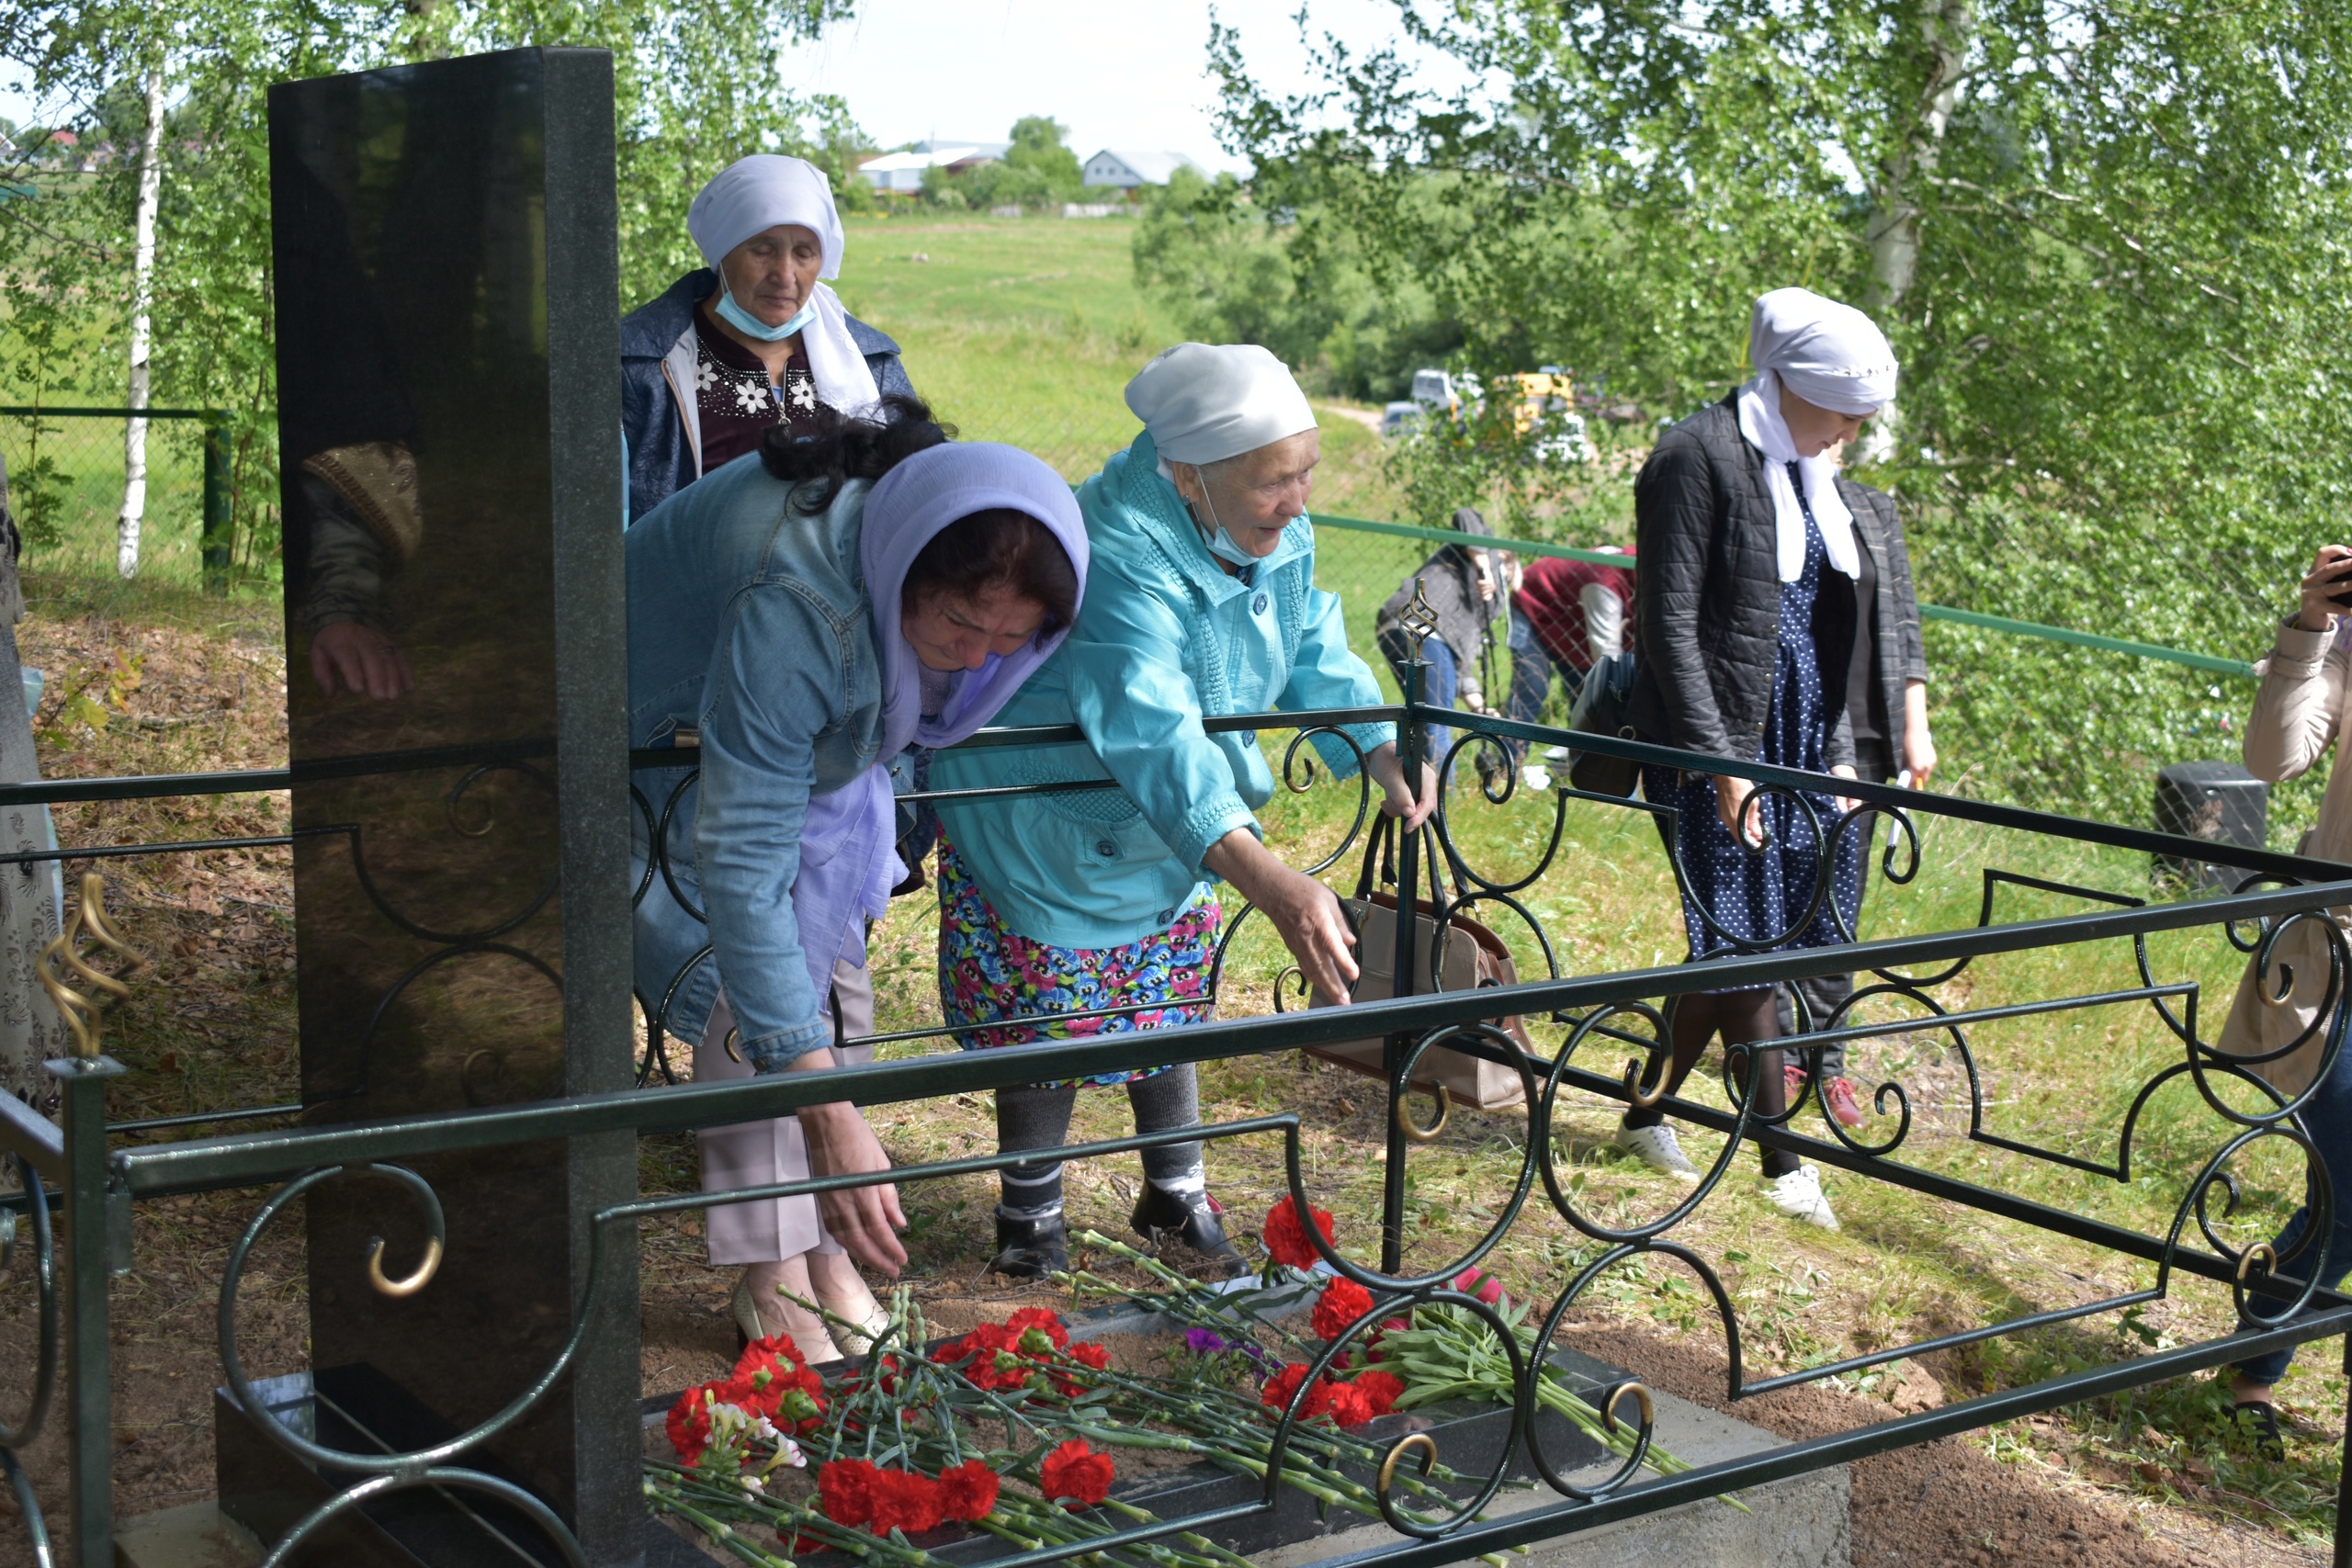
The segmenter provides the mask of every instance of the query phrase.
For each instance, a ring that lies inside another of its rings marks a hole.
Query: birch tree
[[[164,70],[160,54],[149,63],[145,73],[143,130],[140,141],[137,192],[135,204],[127,406],[136,412],[150,407],[152,329],[157,209],[161,197],[164,130]],[[134,412],[125,423],[125,490],[117,525],[117,571],[123,580],[135,577],[139,568],[141,526],[146,504],[148,419]]]

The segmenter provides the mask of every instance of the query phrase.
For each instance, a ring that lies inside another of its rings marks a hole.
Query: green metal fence
[[[2239,1196],[2231,1163],[2257,1144],[2308,1157],[2315,1208],[2329,1213],[2327,1175],[2298,1118],[2312,1096],[2272,1092],[2200,1030],[2198,981],[2157,976],[2146,943],[2158,933],[2204,929],[2267,974],[2284,936],[2297,925],[2317,933],[2331,978],[2316,1040],[2323,1082],[2344,1044],[2344,998],[2352,952],[2325,911],[2352,898],[2345,866],[1755,764],[1733,764],[1770,790],[1858,795],[1863,808],[1815,823],[1826,848],[1854,833],[1876,854],[1875,810],[1895,828],[1881,858],[1890,897],[1923,868],[1917,816],[2015,832],[2030,864],[2061,842],[2210,859],[2236,868],[2233,897],[2157,903],[1986,867],[1980,920],[1872,941],[1769,952],[1755,942],[1705,964],[1656,964],[1569,971],[1531,960],[1516,986],[1448,994],[1414,987],[1416,910],[1444,930],[1457,909],[1510,913],[1549,960],[1532,884],[1579,874],[1577,856],[1560,854],[1569,810],[1657,814],[1657,805],[1560,788],[1521,802],[1549,821],[1549,846],[1524,875],[1477,868],[1487,851],[1457,837],[1471,813],[1510,807],[1512,787],[1456,790],[1426,852],[1434,907],[1420,904],[1414,834],[1398,841],[1398,997],[1351,1007],[905,1059],[827,1074],[790,1073],[392,1118],[110,1147],[106,1100],[121,1066],[94,1051],[50,1065],[64,1103],[62,1127],[0,1095],[0,1144],[23,1184],[0,1208],[29,1223],[41,1327],[28,1416],[0,1430],[0,1457],[42,1562],[51,1562],[35,1496],[14,1461],[62,1385],[72,1450],[74,1559],[85,1568],[112,1564],[111,1280],[132,1267],[131,1206],[206,1189],[253,1189],[261,1202],[220,1280],[222,1371],[247,1409],[256,1404],[235,1352],[237,1278],[252,1242],[294,1198],[345,1171],[391,1177],[430,1198],[423,1180],[392,1161],[555,1138],[720,1126],[841,1097],[876,1106],[1069,1077],[1334,1044],[1372,1034],[1386,1040],[1387,1140],[1378,1266],[1317,1248],[1376,1300],[1363,1322],[1450,1295],[1446,1283],[1499,1243],[1542,1183],[1552,1210],[1606,1251],[1563,1281],[1544,1337],[1609,1269],[1653,1260],[1690,1269],[1707,1289],[1729,1340],[1732,1398],[2162,1301],[2177,1276],[2225,1284],[2242,1317],[2237,1331],[1648,1482],[1619,1475],[1502,1518],[1454,1517],[1346,1562],[1419,1568],[1594,1529],[1620,1520],[2346,1332],[2352,1298],[2313,1287],[2325,1258],[2224,1236],[2209,1201]],[[1612,1108],[1645,1093],[1627,1046],[1658,1068],[1672,998],[1863,969],[1879,977],[1863,994],[1901,998],[1901,1017],[1806,1019],[1782,1042],[1817,1079],[1824,1045],[1927,1031],[1948,1035],[1968,1066],[1966,1138],[2004,1158],[2053,1163],[2098,1180],[2131,1182],[2140,1111],[2165,1083],[2185,1080],[2211,1113],[2163,1235],[2042,1203],[1916,1158],[1901,1068],[1876,1097],[1892,1131],[1797,1130],[1807,1096],[1772,1115],[1727,1078],[1730,1108],[1668,1095],[1668,1112],[1728,1140],[1701,1185],[1660,1217],[1635,1224],[1595,1212],[1555,1168],[1555,1106],[1573,1093]],[[2153,1284],[2086,1303],[2037,1311],[1766,1378],[1741,1371],[1739,1316],[1708,1260],[1673,1235],[1747,1141],[2155,1265]],[[2178,1047],[2113,1126],[2115,1158],[2087,1159],[1990,1128],[1966,1032],[2005,1021],[2149,1008]],[[1402,1257],[1407,1158],[1435,1133],[1407,1113],[1403,1089],[1425,1053],[1446,1048],[1515,1068],[1529,1090],[1513,1197],[1468,1254],[1419,1273]],[[270,1426],[270,1438],[299,1458],[326,1450],[352,1484],[294,1525],[270,1561],[281,1563],[338,1514],[394,1490],[447,1485],[532,1501],[466,1460],[548,1394],[591,1336],[634,1332],[635,1314],[594,1315],[607,1243],[656,1213],[761,1197],[954,1177],[1037,1157],[1082,1158],[1136,1147],[1132,1139],[753,1189],[618,1203],[587,1217],[598,1245],[561,1352],[503,1410],[458,1438],[415,1452],[344,1454]],[[1720,772],[1723,760],[1419,705],[1212,720],[1217,728],[1321,731],[1370,719],[1398,721],[1408,761],[1431,718],[1465,732],[1446,764],[1502,743],[1573,743],[1643,764]],[[2120,940],[2135,956],[2136,984],[1980,1006],[1943,988],[1980,959]],[[0,805],[271,790],[300,782],[290,769],[249,773],[0,785]],[[1290,1195],[1305,1204],[1297,1113],[1204,1128],[1206,1137],[1275,1134],[1283,1139]],[[2070,901],[2074,912],[2021,920],[1996,899],[2020,887]],[[1113,1544],[1148,1541],[1214,1522],[1201,1516],[1134,1526]],[[973,744],[1069,745],[1076,731],[998,730]],[[539,1506],[537,1517],[560,1560],[586,1568],[581,1545]],[[288,841],[288,838],[107,848],[118,855]],[[1539,1036],[1524,1048],[1489,1022],[1498,1012],[1521,1018]],[[1023,1565],[1086,1556],[1100,1541],[1020,1554]],[[210,1121],[281,1120],[298,1106],[215,1111]],[[0,856],[0,863],[87,856],[85,848]],[[1366,826],[1360,795],[1354,829],[1321,865],[1337,863]],[[674,751],[637,756],[639,768],[675,767]],[[616,1400],[610,1420],[635,1423],[635,1398]],[[1538,1400],[1532,1377],[1518,1390],[1521,1417]]]

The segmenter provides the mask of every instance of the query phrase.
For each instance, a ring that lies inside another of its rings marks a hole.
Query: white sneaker
[[[1687,1185],[1697,1185],[1702,1174],[1684,1155],[1671,1127],[1664,1123],[1647,1127],[1627,1127],[1622,1122],[1611,1142],[1612,1146],[1631,1154],[1653,1169],[1668,1175]]]
[[[1822,1190],[1817,1168],[1809,1164],[1781,1177],[1762,1179],[1758,1190],[1767,1201],[1784,1214],[1834,1233],[1841,1228]]]

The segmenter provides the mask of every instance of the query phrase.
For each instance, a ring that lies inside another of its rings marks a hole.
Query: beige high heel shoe
[[[855,1359],[865,1356],[891,1322],[889,1313],[861,1282],[857,1297],[828,1297],[819,1293],[817,1300],[825,1312],[842,1322],[829,1322],[826,1331],[836,1348],[845,1359]],[[843,1326],[844,1323],[858,1325],[854,1328]]]
[[[812,1359],[812,1364],[824,1365],[831,1359],[845,1359],[835,1336],[842,1332],[821,1325],[813,1335],[792,1328],[789,1323],[780,1325],[766,1325],[760,1316],[747,1270],[740,1276],[729,1301],[743,1345],[781,1331],[789,1335]],[[849,1358],[864,1354],[862,1350],[848,1353]]]

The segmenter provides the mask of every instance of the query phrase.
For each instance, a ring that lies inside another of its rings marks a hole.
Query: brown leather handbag
[[[1416,920],[1413,994],[1451,993],[1517,984],[1516,967],[1505,945],[1488,928],[1465,914],[1452,915],[1444,937],[1429,910],[1443,900],[1436,834],[1425,826],[1422,848],[1429,863],[1430,897],[1419,903]],[[1394,889],[1393,820],[1383,816],[1369,840],[1355,897],[1340,901],[1358,936],[1355,1001],[1385,999],[1395,996],[1398,898]],[[1525,1088],[1519,1071],[1443,1046],[1424,1052],[1415,1066],[1410,1087],[1427,1091],[1442,1084],[1453,1103],[1481,1110],[1503,1109],[1525,1103]],[[1307,1054],[1372,1077],[1386,1078],[1385,1040],[1375,1037],[1305,1048]],[[1534,1050],[1522,1019],[1513,1016],[1489,1020],[1524,1051]],[[1375,887],[1375,866],[1383,867],[1385,887]],[[1335,1005],[1318,993],[1310,1007]]]

